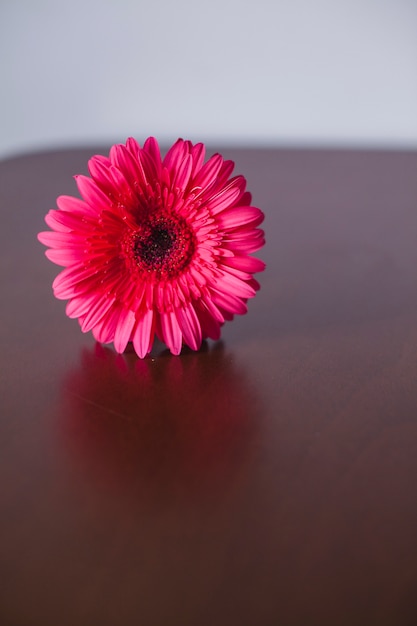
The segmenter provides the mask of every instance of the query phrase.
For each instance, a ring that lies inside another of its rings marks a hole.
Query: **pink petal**
[[[228,273],[224,273],[222,277],[216,282],[216,287],[220,288],[225,291],[229,294],[235,296],[239,298],[247,299],[253,297],[255,294],[255,290],[246,282],[233,275]]]
[[[155,163],[153,158],[148,152],[141,148],[138,155],[138,161],[143,169],[145,178],[152,187],[155,182],[159,181],[160,173],[160,164],[157,162]]]
[[[265,244],[264,233],[261,229],[256,229],[252,231],[245,231],[245,230],[228,233],[228,236],[224,238],[223,243],[231,250],[242,253],[248,253],[255,252],[261,248]]]
[[[249,192],[245,191],[242,197],[239,201],[239,203],[241,206],[250,205],[252,201],[252,194]]]
[[[248,282],[248,284],[252,286],[255,291],[259,291],[260,287],[260,283],[254,278],[251,278]]]
[[[133,158],[127,148],[123,145],[116,145],[111,148],[110,153],[110,157],[112,164],[108,171],[111,177],[112,187],[112,194],[116,200],[129,205],[134,201],[135,197],[133,190],[136,183],[141,181],[142,177],[140,168],[138,166],[138,160]]]
[[[222,262],[231,267],[250,273],[255,273],[260,272],[264,270],[266,266],[264,262],[256,257],[246,256],[235,256],[227,258]]]
[[[182,346],[182,333],[174,311],[161,313],[160,318],[161,329],[164,341],[170,350],[172,354],[176,355],[180,354]]]
[[[137,161],[138,169],[138,179],[141,186],[146,188],[154,180],[156,176],[153,162],[147,153],[142,150],[140,150]]]
[[[236,277],[241,280],[247,282],[252,279],[252,274],[231,266],[226,263],[229,258],[226,258],[221,260],[218,265],[220,271]]]
[[[69,232],[46,231],[38,233],[37,237],[40,242],[45,245],[52,248],[56,248],[67,247],[71,245],[75,247],[85,247],[85,241],[81,244],[78,237],[73,234]]]
[[[186,187],[190,178],[192,170],[192,158],[190,154],[187,154],[186,156],[180,164],[173,178],[172,183],[172,189],[176,188],[183,189]]]
[[[221,308],[234,314],[244,314],[247,312],[247,308],[246,303],[239,298],[232,294],[220,291],[212,287],[211,288],[212,298],[213,302],[221,307]]]
[[[139,152],[141,149],[139,144],[133,137],[129,137],[126,142],[126,147],[131,154],[134,158],[135,159],[137,159]]]
[[[119,318],[119,310],[116,306],[112,306],[109,310],[97,324],[92,328],[92,332],[96,340],[102,343],[110,343],[114,338],[117,322]],[[79,321],[82,323],[82,320]]]
[[[66,306],[65,311],[69,318],[74,319],[83,315],[86,315],[92,303],[95,302],[96,296],[95,292],[89,296],[85,296],[84,294],[80,296],[75,296],[68,301]]]
[[[98,213],[104,209],[108,209],[113,205],[108,195],[103,192],[92,179],[82,175],[76,175],[75,179],[80,193],[89,206]]]
[[[91,216],[87,214],[76,213],[72,213],[68,211],[58,210],[50,210],[45,218],[45,221],[50,228],[62,232],[69,232],[74,231],[90,233],[96,226],[96,221],[91,219]]]
[[[137,163],[129,151],[122,145],[118,155],[118,166],[124,175],[131,185],[134,184],[137,179],[137,175],[138,171]]]
[[[213,215],[215,215],[236,203],[242,195],[242,185],[244,189],[245,181],[242,176],[240,179],[236,179],[207,201],[207,206]]]
[[[224,323],[225,319],[222,313],[212,300],[211,295],[206,295],[197,302],[201,303],[208,313],[217,323],[222,324]]]
[[[94,292],[93,294],[77,296],[68,301],[66,308],[66,314],[71,318],[75,318],[83,316],[87,314],[89,310],[95,303],[97,299],[97,294]]]
[[[133,336],[133,342],[134,348],[139,357],[143,358],[151,351],[154,339],[154,315],[152,309],[147,309],[142,316],[137,320],[137,324]]]
[[[178,168],[180,164],[188,154],[188,148],[186,144],[182,139],[178,139],[168,151],[162,163],[164,167],[166,167],[170,174],[174,174]]]
[[[257,226],[263,221],[264,217],[263,213],[258,208],[250,206],[244,206],[242,207],[233,207],[225,210],[218,214],[216,219],[222,229],[232,229],[249,225],[253,228]]]
[[[149,137],[144,144],[143,149],[150,157],[154,164],[156,173],[159,178],[162,166],[161,157],[159,146],[157,140],[153,137]]]
[[[221,325],[212,315],[209,310],[206,306],[203,300],[199,300],[195,306],[201,328],[203,339],[208,337],[216,341],[220,337]],[[223,317],[220,318],[224,321]]]
[[[53,230],[60,232],[66,233],[70,233],[72,230],[69,225],[62,223],[62,219],[57,219],[56,214],[62,213],[55,209],[51,209],[46,215],[44,219],[47,225]]]
[[[114,337],[114,344],[115,348],[118,353],[122,353],[125,349],[131,337],[132,331],[136,321],[135,313],[131,310],[127,308],[122,308],[117,324]]]
[[[111,164],[111,162],[109,158],[105,156],[100,154],[97,154],[92,157],[106,167],[109,167]]]
[[[87,332],[91,330],[96,324],[98,324],[103,317],[109,310],[112,306],[114,302],[114,297],[105,297],[98,296],[96,301],[94,304],[90,305],[89,309],[84,318],[81,325],[82,332]]]
[[[196,195],[200,195],[207,192],[207,188],[214,183],[223,163],[223,159],[220,154],[215,154],[210,158],[196,174],[191,184],[193,188],[200,188],[200,193]]]
[[[62,271],[54,280],[52,286],[54,291],[54,295],[59,299],[66,299],[72,297],[75,293],[78,283],[79,283],[89,278],[95,278],[91,268],[86,268],[82,267],[69,267]]]
[[[219,188],[223,187],[229,179],[231,174],[234,171],[235,163],[231,160],[224,161],[217,177],[216,184]],[[245,186],[246,182],[243,176],[236,177],[237,178],[242,178]]]
[[[74,249],[49,249],[45,251],[46,257],[51,261],[58,265],[65,267],[79,261],[83,258],[83,254],[80,250]]]
[[[202,337],[201,327],[193,305],[190,303],[187,307],[181,308],[176,311],[177,318],[185,341],[190,348],[194,350],[198,350],[201,347]]]
[[[203,143],[196,143],[192,148],[191,153],[193,160],[193,165],[192,176],[194,176],[201,168],[204,162],[205,154],[205,147]]]
[[[106,189],[112,189],[113,185],[113,180],[109,172],[111,165],[110,161],[106,162],[96,157],[92,157],[88,162],[88,169],[91,176],[100,187]]]
[[[59,209],[66,211],[78,213],[85,213],[90,211],[90,209],[86,203],[82,200],[78,198],[70,196],[62,195],[57,198],[57,205]]]

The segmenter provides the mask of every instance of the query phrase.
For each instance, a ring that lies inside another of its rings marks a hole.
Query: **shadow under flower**
[[[93,349],[83,349],[79,366],[68,374],[64,382],[62,400],[63,411],[62,434],[70,459],[71,471],[82,480],[111,493],[126,494],[145,506],[168,506],[175,502],[216,500],[242,481],[257,449],[256,444],[258,401],[249,381],[240,367],[234,364],[232,355],[225,352],[223,344],[219,342],[209,349],[206,343],[198,354],[187,350],[179,358],[166,354],[138,361],[136,355],[127,353],[119,355],[97,343]]]

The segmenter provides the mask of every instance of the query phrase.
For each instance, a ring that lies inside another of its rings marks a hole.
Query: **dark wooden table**
[[[47,261],[35,234],[43,228],[43,216],[59,194],[76,193],[72,175],[85,172],[87,159],[97,148],[26,155],[0,163],[1,226],[0,239],[1,308],[0,389],[0,624],[7,626],[170,626],[415,625],[417,615],[417,154],[402,152],[263,150],[223,149],[247,178],[256,204],[266,212],[267,246],[262,256],[268,264],[259,295],[249,304],[249,314],[225,326],[221,343],[208,342],[202,351],[175,357],[163,352],[141,362],[131,353],[122,356],[98,345],[64,314],[65,304],[53,298],[50,284],[59,269]]]

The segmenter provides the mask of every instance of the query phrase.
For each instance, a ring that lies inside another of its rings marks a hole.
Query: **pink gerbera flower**
[[[245,190],[246,182],[243,176],[230,177],[235,164],[216,154],[204,163],[205,146],[178,139],[162,161],[157,140],[148,137],[142,148],[131,137],[125,144],[111,147],[109,158],[95,155],[89,162],[90,177],[75,176],[82,199],[62,195],[57,200],[58,210],[50,210],[44,220],[52,230],[38,234],[39,240],[49,248],[45,255],[53,262],[66,268],[54,280],[53,287],[56,298],[69,300],[66,310],[69,317],[78,318],[83,332],[91,330],[98,341],[104,343],[113,342],[117,352],[123,352],[130,340],[140,358],[151,352],[155,335],[166,344],[173,354],[179,354],[184,343],[194,350],[198,350],[204,337],[219,339],[221,325],[235,315],[245,313],[247,300],[253,297],[259,286],[252,274],[264,269],[264,262],[249,255],[264,245],[264,232],[257,228],[264,218],[261,210],[250,205],[252,196]]]

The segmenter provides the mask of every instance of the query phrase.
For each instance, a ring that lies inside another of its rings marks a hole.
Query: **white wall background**
[[[0,0],[0,156],[49,146],[115,141],[134,135],[140,140],[152,133],[162,140],[172,140],[180,136],[196,140],[241,144],[341,145],[417,147],[417,0],[15,0]]]

